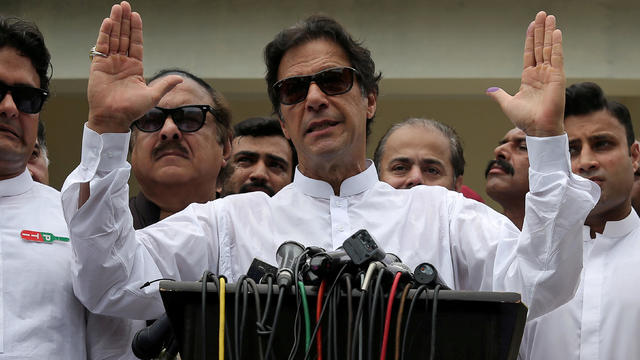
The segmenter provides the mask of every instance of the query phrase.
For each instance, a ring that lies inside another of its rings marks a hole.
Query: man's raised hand
[[[132,122],[139,118],[147,111],[156,105],[165,94],[183,80],[178,76],[166,76],[154,82],[152,86],[147,86],[143,77],[143,45],[142,20],[139,14],[132,11],[129,3],[125,1],[113,6],[109,17],[104,19],[101,25],[96,44],[96,51],[107,55],[107,57],[97,56],[93,57],[90,71],[88,88],[89,114],[88,127],[99,133],[127,132]]]
[[[501,89],[497,88],[489,88],[486,93],[496,101],[513,124],[524,131],[527,135],[540,137],[564,134],[564,100],[566,83],[563,65],[562,34],[556,27],[556,18],[541,11],[536,16],[535,21],[531,22],[527,30],[524,51],[524,62],[520,89],[516,95],[511,96]]]

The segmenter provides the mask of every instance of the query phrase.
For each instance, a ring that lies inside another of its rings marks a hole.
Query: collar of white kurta
[[[630,233],[640,227],[640,218],[632,207],[630,214],[622,220],[616,221],[608,221],[605,226],[603,233],[603,236],[607,238],[618,238],[627,236]]]
[[[28,191],[33,187],[34,183],[26,167],[24,172],[17,176],[12,178],[0,181],[0,197],[4,197],[15,196],[22,194]]]
[[[340,187],[340,196],[345,197],[355,195],[363,192],[373,187],[378,181],[376,169],[371,160],[366,160],[367,168],[362,172],[343,181]],[[297,189],[301,190],[304,194],[315,197],[328,199],[334,195],[333,187],[326,182],[310,178],[304,175],[296,168],[294,179],[294,184]]]

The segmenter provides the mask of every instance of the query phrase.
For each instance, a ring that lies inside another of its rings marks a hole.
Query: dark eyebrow
[[[289,166],[289,162],[285,159],[279,156],[272,154],[267,154],[266,156],[269,160],[281,163],[285,165],[287,167]]]
[[[420,163],[423,165],[438,165],[444,168],[444,164],[439,160],[431,158],[427,158],[425,159],[421,159]]]
[[[395,157],[397,158],[392,158],[389,163],[398,162],[406,163],[410,163],[411,161],[412,160],[407,157]]]
[[[597,134],[593,135],[588,138],[590,142],[591,141],[607,140],[616,139],[614,138],[616,137],[611,134],[606,133],[604,134]]]
[[[237,153],[232,157],[235,159],[241,156],[252,157],[250,158],[255,158],[259,157],[259,154],[255,152],[247,151],[241,151]]]

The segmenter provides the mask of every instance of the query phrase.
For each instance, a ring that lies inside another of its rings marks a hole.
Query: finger
[[[556,23],[555,16],[551,15],[546,17],[545,24],[544,42],[543,53],[543,60],[545,64],[549,64],[551,62],[552,46],[552,35],[555,29]]]
[[[109,41],[112,25],[112,24],[109,18],[105,18],[102,22],[96,42],[96,51],[106,54],[109,52]]]
[[[506,106],[506,105],[510,100],[513,97],[500,88],[494,87],[492,87],[486,90],[486,94],[499,104],[504,113]]]
[[[545,21],[546,17],[546,13],[544,11],[540,11],[536,16],[535,20],[534,29],[534,48],[535,60],[536,64],[543,63],[544,29]]]
[[[142,23],[141,16],[136,12],[131,13],[131,33],[129,51],[129,56],[138,60],[142,62],[143,56],[143,40]]]
[[[109,54],[116,54],[119,49],[119,40],[121,24],[122,13],[122,9],[120,5],[116,4],[117,5],[113,5],[110,16],[110,19],[112,23],[112,27],[110,35],[110,39]]]
[[[124,0],[121,4],[122,9],[123,9],[120,35],[119,48],[118,53],[123,55],[127,55],[129,49],[131,29],[130,21],[131,15],[131,7],[129,3]]]
[[[563,70],[563,56],[562,37],[562,33],[560,29],[555,29],[552,35],[552,43],[553,41],[551,56],[551,66],[558,69]]]
[[[524,52],[523,59],[523,69],[531,66],[535,66],[534,47],[534,30],[533,32],[535,22],[533,20],[529,25],[527,29],[526,35]]]
[[[158,103],[164,95],[165,95],[177,85],[183,82],[182,76],[174,75],[169,75],[153,81],[148,87],[151,91],[152,100],[154,105]]]

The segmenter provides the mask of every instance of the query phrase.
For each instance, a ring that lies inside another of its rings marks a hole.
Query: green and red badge
[[[46,243],[52,243],[55,241],[59,241],[68,242],[70,238],[64,237],[59,237],[47,232],[41,232],[29,230],[22,230],[21,235],[20,233],[22,239],[28,241]]]

